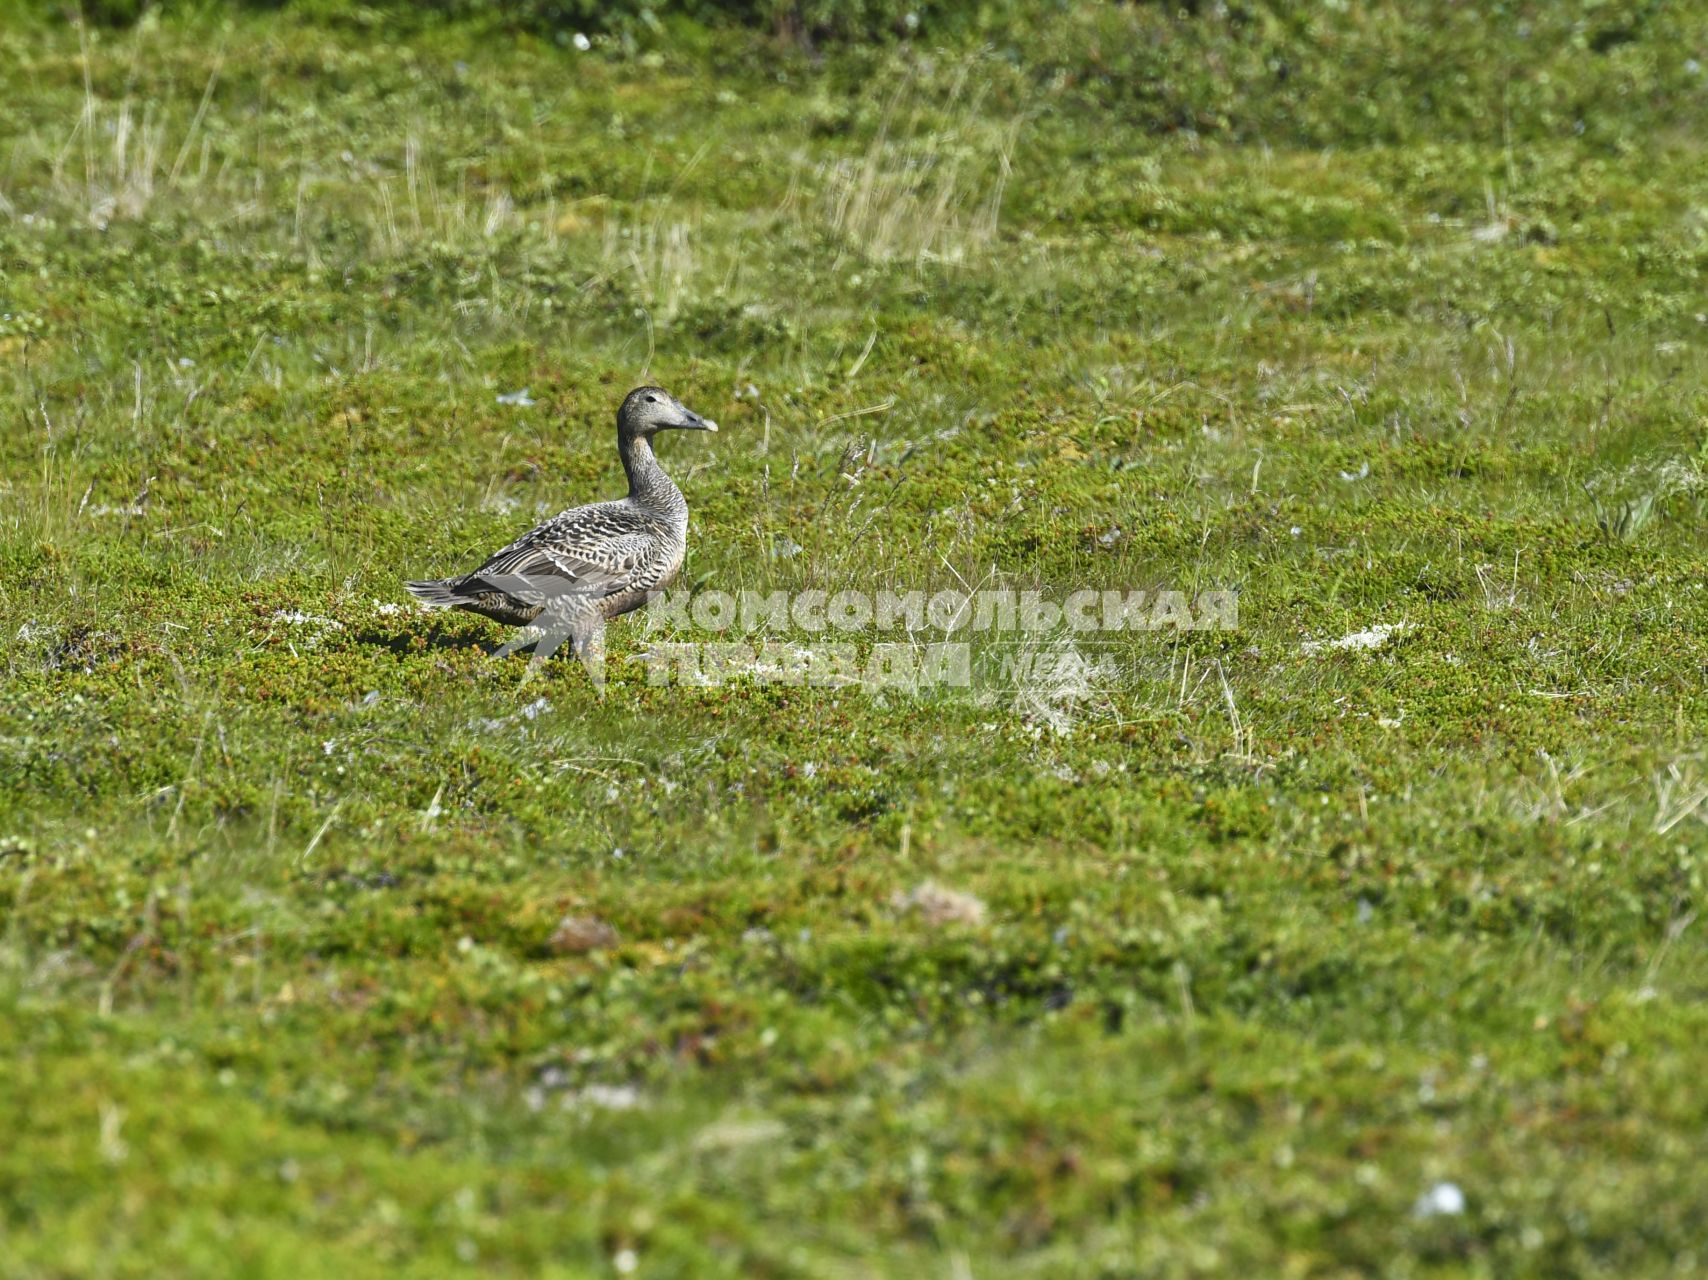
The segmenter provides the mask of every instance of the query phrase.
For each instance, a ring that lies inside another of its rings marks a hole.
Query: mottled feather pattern
[[[546,613],[552,625],[577,636],[641,605],[653,593],[672,583],[685,557],[688,516],[687,502],[652,454],[649,437],[658,430],[672,428],[717,429],[656,388],[640,388],[626,399],[619,415],[619,451],[631,485],[628,497],[565,510],[508,544],[473,571],[454,578],[406,584],[414,595],[433,608],[460,608],[511,626],[536,625]]]
[[[618,615],[608,609],[609,598],[662,589],[674,579],[685,554],[685,533],[638,504],[628,499],[565,511],[498,552],[472,573],[446,584],[460,606],[515,626],[531,622],[548,602],[561,600],[564,609],[597,609],[606,619]]]

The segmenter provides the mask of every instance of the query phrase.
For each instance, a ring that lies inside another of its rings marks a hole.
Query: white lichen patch
[[[1311,654],[1333,650],[1358,651],[1373,651],[1381,648],[1391,639],[1408,630],[1408,624],[1402,623],[1381,624],[1331,640],[1304,641],[1300,647],[1300,653]]]

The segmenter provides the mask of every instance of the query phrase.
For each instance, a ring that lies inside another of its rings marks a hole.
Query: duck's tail
[[[465,603],[465,598],[458,589],[463,582],[460,578],[406,582],[407,589],[430,609],[452,608]]]

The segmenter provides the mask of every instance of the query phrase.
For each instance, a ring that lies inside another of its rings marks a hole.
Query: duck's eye
[[[646,399],[648,403],[657,403],[657,397],[649,395]]]

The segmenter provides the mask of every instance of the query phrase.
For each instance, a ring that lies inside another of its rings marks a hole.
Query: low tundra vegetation
[[[0,902],[0,1275],[1028,1276],[1693,1275],[1702,1265],[1708,771],[1702,469],[1708,457],[1708,191],[1701,130],[1708,26],[1683,4],[1097,5],[863,8],[841,28],[814,8],[620,10],[470,5],[429,18],[376,7],[13,9],[0,70]],[[690,592],[1024,593],[1234,601],[1233,624],[976,632],[965,683],[925,678],[942,626],[844,633],[856,679],[781,679],[761,660],[824,642],[790,617],[733,634],[695,616],[615,624],[603,697],[573,660],[493,656],[507,636],[478,618],[419,613],[400,582],[458,571],[560,506],[620,493],[613,410],[642,379],[662,383],[723,430],[659,445],[693,509]],[[752,655],[700,679],[656,679],[663,646],[742,642]]]

